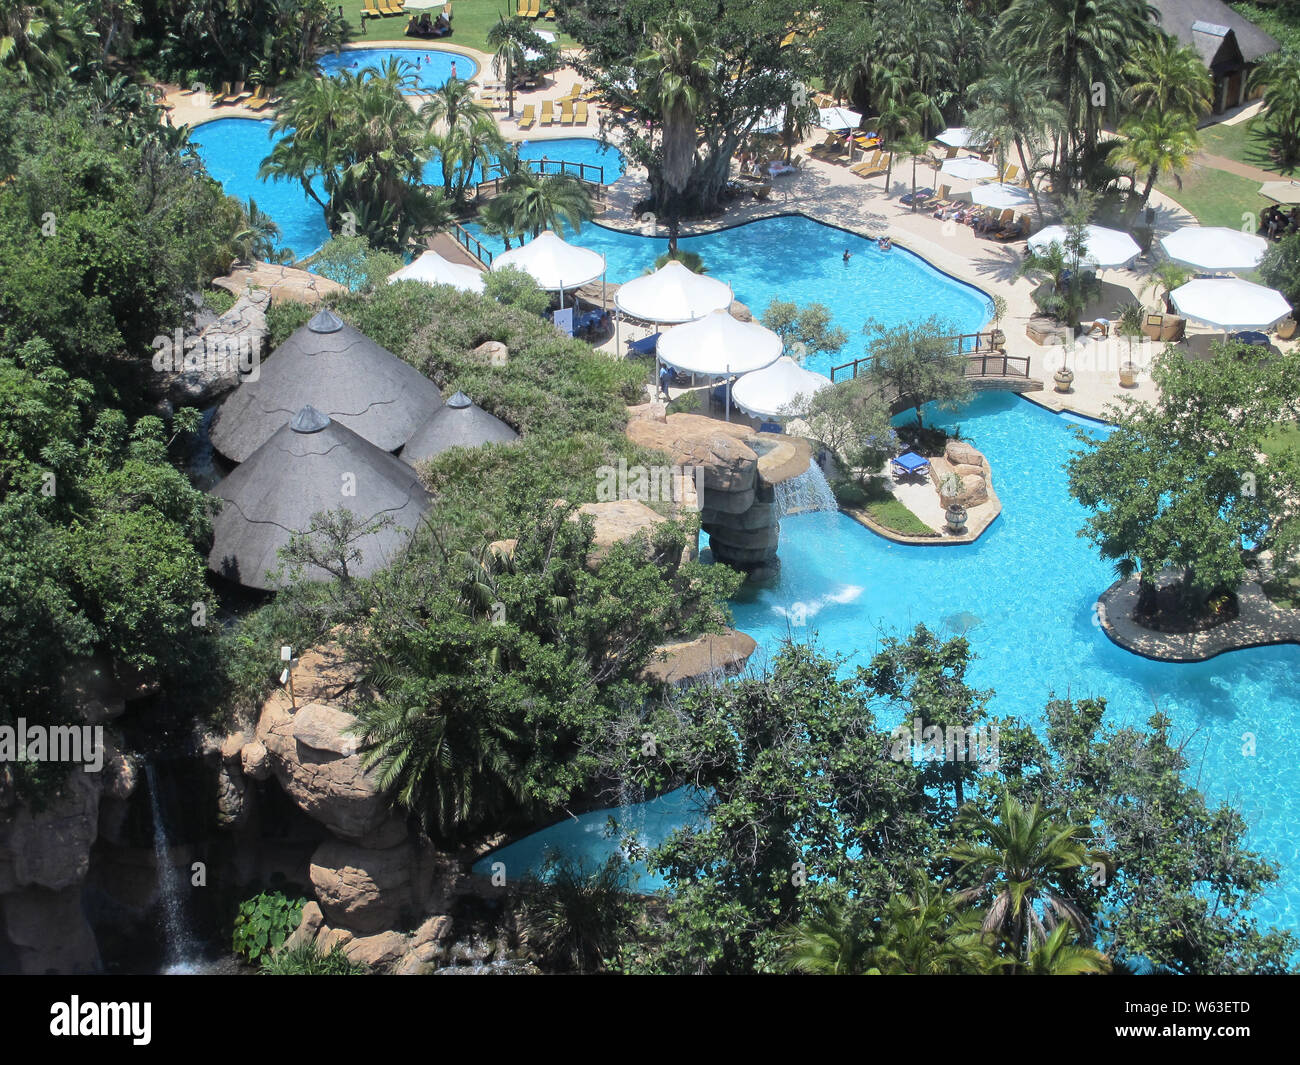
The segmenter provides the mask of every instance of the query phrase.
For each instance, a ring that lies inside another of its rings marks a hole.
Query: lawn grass
[[[862,508],[877,524],[894,532],[905,535],[931,537],[938,535],[936,531],[922,521],[899,500],[891,496],[887,499],[866,503]]]
[[[1270,142],[1262,115],[1248,121],[1230,125],[1221,123],[1199,130],[1202,151],[1224,157],[1278,174],[1279,178],[1288,177],[1295,172],[1296,167],[1280,168],[1271,154]]]
[[[518,0],[453,0],[452,34],[448,37],[421,43],[434,47],[449,45],[475,49],[491,54],[494,50],[487,42],[487,32],[503,15],[510,16],[515,14]],[[362,0],[345,0],[342,4],[345,16],[354,30],[351,40],[355,43],[417,40],[404,36],[409,15],[366,20],[363,33],[361,14],[363,6]],[[558,32],[555,23],[538,18],[535,22],[536,28],[556,32],[561,47],[575,47],[572,39]],[[435,18],[441,9],[429,9],[430,17]]]
[[[1254,213],[1257,227],[1261,212],[1273,203],[1258,194],[1260,182],[1223,171],[1191,163],[1181,176],[1181,189],[1171,177],[1159,179],[1155,187],[1194,215],[1200,224],[1207,226],[1223,226],[1239,230],[1243,224],[1243,213]]]

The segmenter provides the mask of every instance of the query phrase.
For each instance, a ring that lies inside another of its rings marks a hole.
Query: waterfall
[[[145,769],[152,814],[159,903],[162,911],[165,954],[164,974],[185,974],[197,972],[198,950],[190,935],[185,902],[186,887],[182,873],[171,861],[170,846],[163,810],[158,777],[151,762],[146,762]]]
[[[775,490],[778,520],[790,515],[801,513],[837,510],[837,505],[830,487],[820,467],[814,462],[802,473],[776,485]]]

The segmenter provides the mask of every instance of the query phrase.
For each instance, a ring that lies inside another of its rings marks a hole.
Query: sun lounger
[[[382,17],[381,13],[377,5],[376,0],[363,0],[363,8],[361,14],[363,20],[368,17],[371,18],[378,18]]]
[[[539,123],[542,126],[551,126],[554,122],[554,107],[553,102],[549,100],[542,101]]]
[[[576,125],[587,126],[589,119],[589,105],[584,101],[580,100],[574,104],[574,121]]]
[[[554,7],[548,7],[544,17],[548,21],[555,21],[557,14]]]
[[[568,97],[560,101],[561,105],[561,109],[560,124],[570,126],[574,123],[574,101]]]
[[[627,342],[627,353],[629,357],[636,356],[653,356],[657,349],[657,344],[661,336],[661,332],[657,332],[640,340]]]
[[[1016,182],[1019,171],[1019,167],[1015,164],[1008,164],[1003,174],[999,180],[1004,183],[1010,184]]]
[[[850,167],[851,172],[858,174],[878,164],[883,153],[878,150],[868,159],[866,159]]]
[[[889,156],[886,155],[884,158],[869,165],[853,168],[853,172],[858,176],[865,179],[880,175],[886,173],[889,168]]]
[[[526,130],[532,128],[536,122],[536,113],[534,104],[526,104],[518,120],[518,125],[521,130]]]
[[[909,193],[900,197],[900,203],[910,206],[921,206],[926,203],[934,194],[934,189],[928,188],[919,189],[914,193]]]
[[[516,15],[519,17],[526,17],[529,5],[529,0],[519,0]]]
[[[529,6],[525,16],[530,19],[537,19],[540,15],[540,4],[541,0],[529,0]]]
[[[271,101],[266,89],[264,86],[259,86],[255,90],[252,96],[248,101],[246,105],[248,109],[257,112],[263,111],[271,106]]]

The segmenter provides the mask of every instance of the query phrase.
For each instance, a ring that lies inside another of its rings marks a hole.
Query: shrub
[[[539,287],[531,276],[518,267],[509,266],[488,273],[485,277],[484,295],[502,305],[515,307],[526,312],[542,316],[546,315],[550,307],[551,295]]]
[[[251,961],[256,961],[281,946],[287,938],[299,925],[305,899],[288,899],[283,893],[277,891],[263,893],[246,900],[240,906],[234,922],[232,942],[233,950]]]
[[[328,953],[322,953],[314,943],[301,943],[289,950],[279,950],[268,953],[261,959],[260,975],[285,976],[318,975],[368,975],[369,971],[366,966],[355,963],[349,959],[341,945],[335,944]]]

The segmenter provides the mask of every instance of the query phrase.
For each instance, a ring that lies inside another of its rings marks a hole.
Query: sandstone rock
[[[240,762],[243,774],[251,779],[260,781],[269,778],[272,774],[272,768],[266,747],[258,740],[254,739],[245,745],[240,751]]]
[[[41,812],[20,804],[12,816],[0,823],[0,895],[32,885],[58,891],[80,884],[88,870],[90,849],[97,836],[101,775],[75,770],[68,774],[62,789]]]
[[[412,848],[405,844],[384,850],[363,849],[334,839],[321,844],[312,856],[309,874],[323,913],[333,923],[360,933],[375,933],[391,927],[397,923],[402,911],[412,904],[412,871],[414,856]]]
[[[240,296],[250,290],[264,290],[275,303],[285,300],[313,305],[330,296],[348,294],[347,288],[340,283],[304,270],[284,265],[260,262],[248,266],[235,268],[229,276],[214,279],[212,284]]]
[[[34,887],[0,897],[0,912],[3,916],[4,934],[15,948],[20,973],[35,975],[50,973],[79,973],[95,971],[100,964],[95,937],[83,912],[80,884],[55,891]]]
[[[725,526],[709,526],[707,530],[710,536],[710,542],[716,554],[720,546],[729,549],[755,550],[759,549],[768,550],[774,554],[779,543],[780,525],[776,523],[762,528],[751,530],[737,529]]]
[[[507,364],[509,356],[508,346],[498,341],[487,341],[472,349],[470,354],[487,365],[499,367]]]
[[[224,763],[231,764],[239,762],[242,748],[254,739],[246,729],[239,732],[227,735],[223,740],[220,747],[220,758]]]
[[[332,929],[327,926],[322,926],[314,943],[321,954],[327,954],[336,946],[346,947],[355,937],[354,933],[346,929]]]
[[[115,747],[106,743],[106,753],[102,776],[101,793],[104,798],[124,801],[133,794],[139,782],[139,767],[136,759],[126,755]]]
[[[964,506],[976,506],[988,502],[988,491],[986,478],[979,475],[966,475],[961,477],[962,490],[957,501]]]
[[[952,469],[959,477],[968,476],[976,476],[983,477],[985,474],[985,467],[979,465],[965,464],[959,463],[953,465]]]
[[[246,801],[246,781],[239,769],[224,762],[218,768],[216,781],[217,785],[216,807],[217,823],[223,827],[234,827],[244,823],[248,815],[248,805]]]
[[[642,676],[648,681],[661,684],[683,686],[704,679],[710,679],[722,675],[733,675],[742,671],[757,645],[754,639],[745,633],[729,629],[720,634],[706,634],[692,640],[662,645],[656,649],[654,659],[642,670]]]
[[[759,445],[758,472],[763,481],[773,486],[800,475],[809,469],[812,464],[812,449],[808,441],[800,438],[774,434],[760,434],[757,438]]]
[[[412,935],[412,946],[418,948],[428,944],[439,944],[451,936],[453,929],[452,917],[445,915],[436,915],[427,918],[416,930]]]
[[[986,466],[986,461],[982,453],[968,443],[956,440],[950,440],[946,443],[944,457],[952,465],[969,465],[978,467],[982,470]]]
[[[232,307],[201,333],[192,351],[174,353],[176,362],[185,368],[165,375],[167,398],[176,405],[208,405],[238,386],[244,369],[252,367],[266,354],[265,345],[269,330],[265,315],[270,303],[269,293],[254,290],[242,293]]]
[[[503,561],[508,561],[512,559],[518,543],[517,537],[491,542],[488,547],[489,553]]]
[[[345,952],[351,961],[374,968],[381,968],[396,962],[406,954],[408,947],[408,941],[406,937],[394,931],[385,931],[375,935],[354,939],[345,946]]]
[[[667,420],[667,406],[664,402],[653,401],[628,408],[629,420],[645,420],[656,423],[665,424]]]
[[[392,975],[411,976],[428,975],[433,972],[434,966],[428,961],[424,960],[418,956],[418,952],[412,951],[397,962],[390,971]]]
[[[257,727],[257,738],[266,749],[270,765],[282,788],[307,814],[344,839],[379,848],[391,847],[406,837],[405,820],[390,813],[388,797],[378,789],[375,770],[365,770],[356,748],[357,738],[350,734],[356,719],[348,712],[318,703],[308,704],[292,715],[284,692],[276,692],[265,704]]]
[[[579,521],[578,515],[588,515],[593,519],[594,533],[591,556],[591,562],[598,563],[615,544],[632,538],[642,531],[648,531],[666,519],[642,502],[635,500],[613,500],[613,501],[582,504],[568,520]]]
[[[318,902],[311,901],[304,904],[299,926],[286,940],[280,949],[285,950],[292,950],[304,943],[309,943],[315,941],[324,923],[324,917]]]
[[[332,642],[303,651],[293,671],[294,689],[299,706],[314,702],[333,704],[344,702],[357,692],[359,668],[355,662],[349,659],[339,644]]]
[[[749,508],[738,513],[729,513],[705,507],[700,513],[701,521],[704,526],[725,525],[733,529],[750,530],[768,527],[777,523],[777,512],[774,503],[758,503],[754,502]]]

